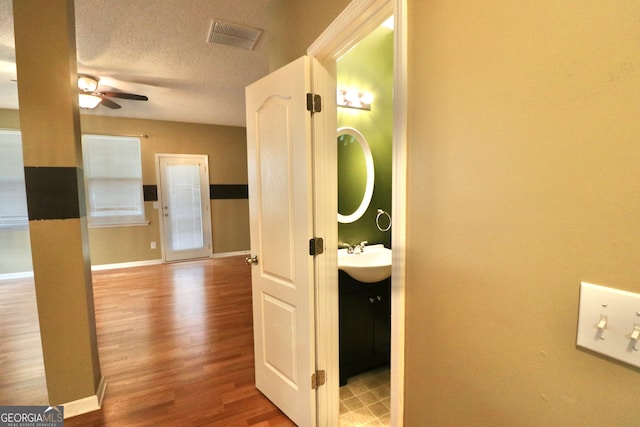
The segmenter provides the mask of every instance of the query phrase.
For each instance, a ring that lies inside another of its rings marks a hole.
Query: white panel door
[[[160,205],[163,235],[163,252],[165,261],[175,261],[207,257],[211,256],[210,194],[208,175],[208,158],[204,155],[171,155],[157,154],[159,175],[160,197]]]
[[[316,396],[311,387],[311,376],[315,370],[313,257],[309,255],[309,240],[312,236],[312,200],[310,114],[306,109],[306,95],[310,87],[309,58],[302,57],[248,87],[246,93],[251,251],[258,259],[252,270],[255,364],[256,386],[263,393],[300,427],[316,425]]]

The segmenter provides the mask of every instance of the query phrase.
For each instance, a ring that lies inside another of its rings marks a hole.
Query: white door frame
[[[205,172],[207,185],[210,185],[208,155],[204,154],[183,154],[161,153],[155,153],[156,181],[158,188],[157,195],[158,193],[158,216],[160,232],[161,249],[162,258],[163,262],[167,262],[166,253],[166,238],[164,230],[163,204],[162,195],[160,162],[162,158],[196,158],[205,160],[206,168]],[[213,243],[211,219],[211,201],[209,197],[206,201],[208,203],[207,208],[208,215],[203,218],[203,225],[204,231],[209,233],[209,257],[211,257],[213,253]]]
[[[404,406],[405,285],[406,200],[407,192],[406,179],[407,49],[407,0],[353,0],[349,5],[309,48],[307,54],[318,60],[323,69],[312,69],[312,91],[323,96],[323,113],[315,115],[314,134],[314,163],[315,235],[325,237],[325,254],[318,259],[316,265],[316,288],[317,302],[316,325],[318,369],[327,369],[327,385],[318,389],[318,407],[319,425],[332,425],[339,417],[338,291],[337,256],[338,243],[336,213],[337,209],[337,161],[336,146],[337,114],[335,101],[336,87],[336,61],[376,28],[389,16],[394,15],[394,41],[393,158],[392,209],[393,215],[392,246],[393,250],[392,273],[391,389],[391,426],[402,426]]]

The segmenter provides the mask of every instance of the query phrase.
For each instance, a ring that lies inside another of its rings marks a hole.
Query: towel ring
[[[391,217],[389,213],[381,209],[377,210],[376,222],[377,228],[381,231],[386,232],[390,230],[392,222]],[[381,227],[380,222],[380,216],[385,215],[388,219],[389,222],[387,227],[385,228]]]

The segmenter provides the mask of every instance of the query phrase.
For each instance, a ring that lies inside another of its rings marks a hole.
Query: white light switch
[[[582,282],[581,287],[577,339],[577,345],[632,365],[640,368],[640,343],[638,339],[640,335],[640,294],[620,290]]]

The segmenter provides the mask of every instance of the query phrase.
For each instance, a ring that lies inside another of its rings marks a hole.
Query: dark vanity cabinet
[[[390,300],[390,278],[376,283],[363,283],[357,281],[339,269],[339,346],[340,368],[340,386],[346,384],[348,378],[376,367],[389,364],[390,356],[391,309]]]

